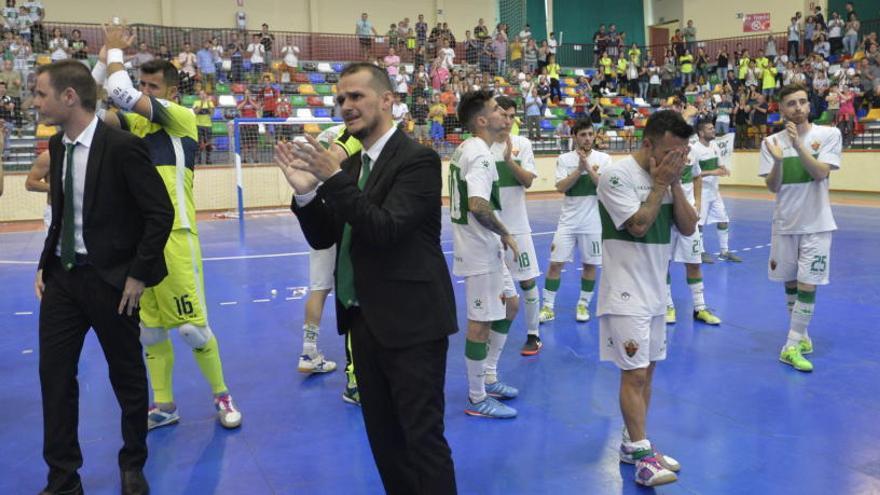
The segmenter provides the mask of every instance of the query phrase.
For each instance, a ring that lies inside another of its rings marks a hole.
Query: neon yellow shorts
[[[207,326],[207,312],[205,304],[202,258],[198,235],[182,228],[171,232],[164,251],[168,274],[158,286],[145,289],[140,302],[140,319],[145,327],[170,329],[177,327],[184,323],[190,323],[197,326]]]

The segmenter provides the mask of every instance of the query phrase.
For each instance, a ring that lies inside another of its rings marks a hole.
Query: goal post
[[[277,141],[288,141],[307,134],[318,139],[328,139],[321,136],[322,132],[343,124],[328,117],[314,118],[235,118],[232,122],[233,163],[235,175],[238,221],[243,224],[246,211],[250,208],[261,208],[279,206],[278,189],[274,188],[275,184],[262,182],[257,177],[261,175],[258,167],[273,165],[274,146]],[[257,189],[246,193],[246,184]]]

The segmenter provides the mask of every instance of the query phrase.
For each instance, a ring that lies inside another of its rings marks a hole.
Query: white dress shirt
[[[74,224],[75,252],[83,255],[87,254],[83,236],[83,201],[89,154],[94,134],[99,118],[95,116],[87,127],[75,139],[71,139],[65,134],[61,141],[65,145],[76,143],[74,150],[73,163],[74,169],[73,190]],[[67,166],[67,154],[66,149],[62,162],[62,188],[68,171]],[[61,256],[61,235],[56,248],[56,255]]]

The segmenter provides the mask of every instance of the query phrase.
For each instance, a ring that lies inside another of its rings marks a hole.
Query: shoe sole
[[[241,420],[238,421],[234,423],[226,423],[219,419],[218,420],[222,427],[226,429],[235,429],[240,427],[242,422]]]
[[[794,369],[801,372],[809,373],[813,371],[813,369],[801,369],[796,367],[792,362],[779,358],[779,361],[785,364],[790,366]]]
[[[714,326],[720,326],[721,322],[722,323],[721,321],[715,322],[709,322],[705,320],[699,318],[695,318],[695,321],[701,322],[707,325]]]
[[[592,319],[589,317],[585,319],[577,318],[576,316],[576,321],[580,323],[587,322],[588,322]]]
[[[178,417],[160,422],[153,425],[148,424],[148,431],[167,426],[173,425],[179,423],[180,417]]]
[[[674,473],[680,472],[682,466],[674,466],[665,461],[659,461],[663,467]],[[619,457],[620,462],[625,464],[632,465],[636,464],[636,460],[631,460],[623,457]]]
[[[350,398],[344,394],[342,396],[343,401],[349,404],[360,406],[360,402]]]
[[[655,480],[649,483],[638,479],[636,479],[636,483],[643,486],[653,487],[667,484],[672,483],[677,481],[677,477],[673,472],[671,476],[660,477]]]
[[[491,419],[512,419],[516,417],[516,415],[510,416],[496,416],[483,414],[476,411],[469,410],[465,409],[464,412],[465,414],[473,417],[477,417]]]
[[[302,368],[298,368],[298,372],[300,373],[307,374],[314,374],[329,373],[336,370],[338,368],[334,367],[331,369],[318,369]]]
[[[538,349],[532,350],[526,350],[524,349],[520,352],[522,356],[531,356],[539,354],[540,350],[540,347],[536,348]]]

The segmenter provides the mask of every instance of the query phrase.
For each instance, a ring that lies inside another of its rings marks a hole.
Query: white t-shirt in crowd
[[[247,48],[247,51],[252,53],[250,60],[251,64],[260,64],[264,63],[265,47],[260,43],[250,43]]]

